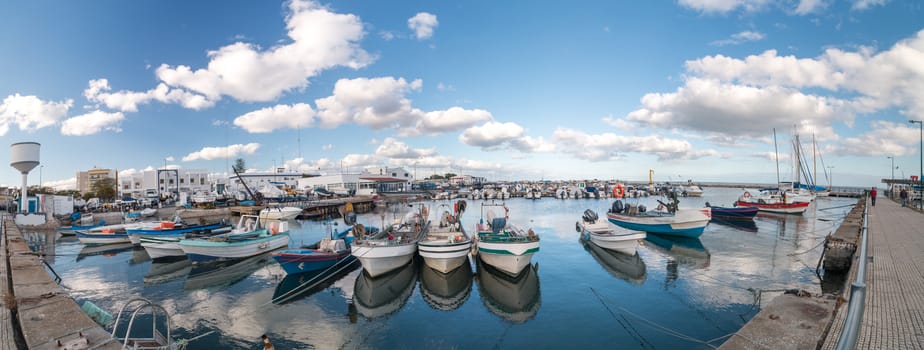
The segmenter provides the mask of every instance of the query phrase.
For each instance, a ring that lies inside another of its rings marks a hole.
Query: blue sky
[[[29,140],[41,143],[42,168],[31,173],[29,183],[73,187],[76,172],[97,166],[129,173],[165,165],[225,173],[236,158],[243,158],[254,172],[284,165],[293,170],[332,173],[375,165],[404,166],[422,176],[449,171],[499,179],[647,179],[650,168],[656,181],[774,182],[773,131],[776,127],[784,180],[790,179],[790,141],[794,128],[802,137],[803,150],[810,153],[813,133],[825,163],[836,185],[872,186],[891,176],[889,156],[894,156],[895,177],[919,173],[919,128],[907,120],[924,118],[924,14],[920,3],[912,1],[862,0],[853,1],[685,0],[652,2],[448,2],[289,1],[189,2],[174,1],[0,2],[0,136],[8,144]],[[0,184],[19,186],[19,173],[11,168],[0,172]],[[3,151],[0,160],[9,165],[10,151]]]

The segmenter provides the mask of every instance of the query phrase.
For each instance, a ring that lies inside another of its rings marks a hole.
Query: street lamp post
[[[894,168],[895,170],[894,163],[894,158],[895,157],[891,156],[886,157],[891,160],[891,168],[890,166],[891,172],[891,176],[890,180],[891,180],[889,188],[889,196],[890,198],[894,198]]]
[[[909,123],[915,124],[915,123],[919,125],[920,133],[920,144],[921,150],[920,157],[920,169],[918,181],[918,189],[916,189],[916,192],[920,190],[920,186],[924,176],[924,121],[920,120],[909,120]],[[923,197],[919,195],[919,207],[924,208],[924,199],[920,198]]]
[[[42,177],[43,169],[44,165],[40,165],[40,190],[43,190],[43,182]]]
[[[828,174],[829,176],[828,183],[829,181],[829,190],[833,191],[833,170],[834,166],[827,166],[829,170]]]

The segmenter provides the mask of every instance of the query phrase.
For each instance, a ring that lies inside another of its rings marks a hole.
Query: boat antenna
[[[777,183],[776,185],[779,189],[780,185],[779,162],[779,158],[778,151],[776,136],[775,128],[773,128],[774,144],[776,163],[776,167]]]

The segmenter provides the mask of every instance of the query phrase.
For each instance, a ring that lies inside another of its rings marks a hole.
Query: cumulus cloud
[[[252,155],[262,146],[258,143],[250,143],[248,144],[237,144],[224,147],[205,147],[198,151],[189,154],[183,157],[182,161],[186,162],[190,161],[201,160],[230,159],[238,157],[242,155]]]
[[[54,189],[59,191],[68,190],[75,190],[77,181],[76,177],[66,179],[62,180],[46,181],[42,184],[46,187],[50,187]]]
[[[416,130],[421,133],[431,135],[459,130],[477,123],[492,120],[492,116],[490,112],[478,109],[469,110],[459,107],[452,107],[446,110],[434,111],[425,113],[416,125]]]
[[[424,113],[417,109],[412,108],[411,101],[404,96],[407,92],[420,90],[423,82],[419,79],[409,82],[402,78],[396,79],[392,77],[371,78],[341,79],[335,85],[333,95],[315,101],[318,109],[317,115],[319,119],[321,127],[332,128],[349,122],[353,122],[377,130],[387,128],[394,128],[398,129],[413,125]]]
[[[96,79],[89,81],[88,88],[84,90],[84,97],[91,102],[102,104],[109,108],[125,112],[137,112],[139,104],[146,104],[153,100],[165,103],[176,103],[181,105],[186,108],[197,110],[208,108],[214,106],[214,101],[208,100],[204,96],[190,93],[182,89],[169,88],[166,84],[160,83],[153,89],[143,92],[135,92],[123,90],[116,92],[110,92],[111,88],[107,79]]]
[[[43,128],[55,125],[61,118],[65,117],[68,111],[73,104],[73,100],[69,99],[60,102],[44,101],[33,95],[24,96],[18,93],[7,96],[0,105],[0,136],[5,135],[9,131],[11,126],[15,125],[21,130],[31,132]]]
[[[724,14],[739,9],[750,12],[759,10],[765,7],[771,0],[680,0],[679,5],[704,13]]]
[[[327,144],[322,146],[322,150],[330,150],[334,148],[333,144]]]
[[[414,149],[405,143],[390,137],[384,140],[380,146],[376,149],[375,154],[379,156],[390,158],[409,159],[414,159],[422,157],[430,156],[436,153],[434,149]]]
[[[522,136],[510,141],[510,146],[524,153],[544,153],[553,152],[557,150],[556,144],[545,140],[543,137],[534,138],[530,136]]]
[[[738,33],[734,34],[729,38],[712,42],[711,45],[718,46],[732,45],[736,45],[752,41],[757,41],[761,40],[765,38],[765,34],[759,32],[749,31],[743,31]]]
[[[480,126],[474,126],[467,129],[459,136],[459,141],[467,145],[479,147],[486,149],[495,148],[505,143],[516,139],[522,136],[524,132],[524,128],[517,124],[512,122],[503,123],[490,121]]]
[[[125,118],[122,112],[105,112],[97,110],[86,114],[70,118],[66,120],[62,123],[61,130],[61,135],[79,136],[83,136],[96,134],[104,130],[115,132],[121,132],[119,125]]]
[[[846,138],[832,149],[833,153],[841,155],[876,156],[905,156],[917,154],[920,137],[920,131],[918,125],[900,124],[880,120],[872,122],[871,130],[855,137]]]
[[[355,15],[335,13],[314,1],[294,0],[288,3],[289,12],[285,19],[288,41],[264,50],[256,44],[237,42],[208,52],[208,62],[205,68],[195,68],[185,65],[160,64],[154,72],[161,83],[155,88],[144,92],[121,91],[108,94],[108,82],[104,89],[99,80],[92,81],[86,93],[90,101],[102,103],[111,108],[123,111],[136,111],[138,105],[154,100],[166,103],[181,103],[185,108],[198,109],[210,107],[224,96],[229,96],[239,101],[250,102],[260,102],[273,100],[290,91],[307,87],[311,78],[326,70],[338,67],[363,68],[376,59],[360,47],[359,42],[365,35],[361,19]]]
[[[296,129],[311,126],[315,113],[309,104],[302,103],[291,105],[278,105],[247,113],[234,119],[233,124],[251,133],[268,133],[280,128],[291,128]]]
[[[656,155],[660,160],[677,159],[695,159],[707,156],[722,156],[719,152],[712,150],[694,150],[691,144],[684,140],[670,139],[655,135],[639,137],[618,135],[613,133],[590,134],[567,128],[559,128],[554,131],[553,136],[557,144],[561,146],[563,151],[577,158],[596,162],[619,159],[622,153],[642,153]]]
[[[438,25],[437,16],[426,12],[421,12],[408,19],[408,27],[414,31],[415,35],[418,40],[426,39],[432,37],[434,30]]]
[[[329,159],[325,157],[313,162],[309,162],[300,157],[290,160],[286,160],[284,163],[285,167],[299,173],[308,174],[317,174],[322,169],[326,169],[331,167],[335,164]]]
[[[825,9],[828,5],[825,0],[800,0],[798,5],[794,12],[795,14],[800,15],[805,15],[819,12]]]

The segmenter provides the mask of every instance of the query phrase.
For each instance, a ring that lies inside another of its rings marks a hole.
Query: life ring
[[[613,189],[613,194],[615,198],[623,198],[625,195],[625,189],[624,185],[620,184],[617,184]]]
[[[747,199],[751,198],[751,196],[750,192],[747,191],[743,193],[742,198]]]

